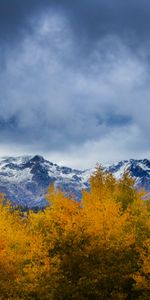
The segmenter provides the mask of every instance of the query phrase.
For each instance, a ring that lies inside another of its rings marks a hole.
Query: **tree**
[[[142,195],[134,189],[134,183],[127,173],[118,181],[110,174],[103,171],[99,166],[90,178],[90,191],[83,191],[81,203],[67,197],[59,190],[55,190],[54,185],[49,188],[46,198],[49,202],[49,206],[45,210],[36,212],[32,211],[27,213],[14,209],[1,194],[0,217],[0,300],[59,300],[87,299],[114,300],[118,299],[139,300],[149,300],[150,271],[149,267],[150,261],[150,228],[149,209],[142,199]]]

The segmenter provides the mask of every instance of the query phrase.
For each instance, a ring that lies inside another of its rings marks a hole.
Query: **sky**
[[[150,7],[150,0],[74,0],[0,0],[0,156],[8,155],[13,156],[32,154],[39,154],[50,160],[60,164],[66,165],[76,168],[87,168],[92,167],[99,163],[105,164],[131,158],[150,158]]]

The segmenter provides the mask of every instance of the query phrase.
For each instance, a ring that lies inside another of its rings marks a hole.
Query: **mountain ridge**
[[[0,192],[5,193],[7,198],[14,204],[29,207],[42,207],[46,205],[46,200],[44,199],[44,195],[47,191],[48,186],[53,183],[57,189],[59,186],[64,192],[74,196],[78,200],[80,201],[82,189],[89,189],[89,184],[88,180],[92,173],[94,172],[95,168],[91,169],[81,170],[59,165],[48,160],[44,159],[44,157],[39,155],[33,155],[35,156],[1,157],[0,160]],[[135,181],[135,186],[138,190],[144,188],[148,192],[150,192],[150,160],[146,159],[132,159],[128,160],[124,160],[114,164],[103,166],[104,170],[112,173],[116,179],[120,179],[124,172],[128,170]]]

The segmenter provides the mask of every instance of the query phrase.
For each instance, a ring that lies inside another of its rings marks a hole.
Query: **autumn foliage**
[[[68,300],[82,300],[86,299],[95,300],[111,300],[133,299],[146,300],[150,299],[150,225],[149,206],[142,199],[143,194],[135,191],[133,181],[127,173],[118,181],[110,174],[98,167],[96,171],[90,178],[90,192],[84,191],[81,202],[70,199],[60,191],[55,191],[54,187],[50,187],[46,196],[50,204],[44,211],[35,212],[31,211],[23,213],[13,207],[5,201],[5,197],[1,194],[0,215],[0,300]]]

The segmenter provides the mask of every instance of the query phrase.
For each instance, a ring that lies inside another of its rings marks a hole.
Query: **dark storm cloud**
[[[150,28],[150,4],[149,0],[125,0],[97,0],[91,1],[83,0],[71,1],[67,0],[62,2],[62,7],[64,7],[70,19],[71,25],[75,33],[77,39],[82,37],[83,41],[89,42],[88,47],[95,46],[93,43],[103,37],[113,35],[119,36],[122,39],[126,40],[131,47],[136,47],[141,41],[149,39],[150,35],[149,26]]]
[[[120,159],[148,152],[150,144],[148,138],[150,127],[149,117],[150,113],[149,97],[150,93],[149,43],[150,35],[150,0],[73,0],[0,0],[0,6],[0,138],[0,146],[5,150],[14,146],[19,149],[35,150],[35,152],[54,153],[54,159],[64,156],[77,163],[82,165],[80,157],[85,159],[85,166],[100,160]]]
[[[28,31],[28,32],[32,31],[31,25],[29,21],[32,16],[48,9],[53,9],[62,12],[67,17],[70,22],[71,27],[77,39],[81,37],[86,40],[91,41],[99,39],[100,37],[113,34],[128,39],[130,43],[137,42],[142,39],[150,37],[150,30],[149,32],[150,20],[149,14],[150,8],[150,4],[149,0],[108,0],[92,0],[94,1],[80,0],[73,1],[67,0],[28,0],[24,1],[16,0],[0,0],[0,35],[1,41],[6,42],[16,40]]]
[[[21,1],[17,0],[1,0],[0,3],[0,37],[1,43],[8,43],[13,41],[13,40],[17,41],[20,34],[25,34],[26,32],[31,30],[31,27],[29,22],[29,18],[32,14],[36,12],[39,7],[39,5],[40,1],[32,0]]]

